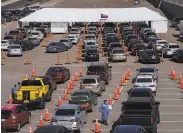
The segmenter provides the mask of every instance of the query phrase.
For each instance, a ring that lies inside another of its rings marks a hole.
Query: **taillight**
[[[71,119],[70,122],[79,122],[79,119],[77,118],[75,119]]]
[[[151,124],[155,123],[154,122],[153,117],[151,117]]]

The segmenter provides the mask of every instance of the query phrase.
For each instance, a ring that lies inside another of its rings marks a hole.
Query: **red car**
[[[1,106],[1,128],[6,130],[7,129],[16,129],[14,130],[19,131],[22,126],[26,124],[31,122],[31,113],[28,111],[27,110],[25,106],[20,104],[8,104]]]
[[[22,35],[21,31],[17,30],[11,30],[9,33],[9,35],[15,35],[17,39],[21,39],[19,40],[23,39],[23,33]]]

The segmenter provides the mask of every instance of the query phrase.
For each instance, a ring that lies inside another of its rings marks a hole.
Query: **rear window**
[[[132,97],[150,97],[151,96],[149,92],[150,91],[132,91],[130,95]]]
[[[7,43],[7,41],[1,41],[1,43]]]
[[[96,80],[94,79],[84,79],[83,82],[83,84],[89,84],[96,83]]]
[[[154,73],[155,72],[153,68],[143,68],[139,70],[141,71],[139,72],[144,73]]]
[[[42,86],[41,81],[39,80],[23,80],[21,84],[21,86]]]
[[[124,51],[122,50],[114,50],[113,53],[118,54],[124,53]]]
[[[48,72],[62,72],[62,68],[50,68],[49,67]]]
[[[67,38],[74,38],[74,36],[67,36]]]
[[[11,49],[20,49],[20,46],[10,46]]]
[[[49,46],[57,46],[58,43],[49,43]]]
[[[68,40],[60,40],[60,42],[68,42]]]
[[[12,111],[8,110],[1,110],[1,119],[9,119],[10,116],[12,116]]]
[[[60,116],[64,116],[75,115],[75,110],[73,109],[58,109],[55,114],[56,115]]]
[[[179,48],[179,45],[170,45],[169,48]]]
[[[124,109],[127,110],[137,110],[137,109],[141,110],[152,109],[151,105],[148,103],[126,103],[128,104],[124,104]]]
[[[152,82],[152,79],[150,78],[139,78],[138,77],[137,82],[141,83],[145,83]]]
[[[39,35],[39,33],[37,32],[34,32],[30,34],[34,35]]]
[[[167,42],[165,42],[161,41],[163,42],[158,42],[158,44],[167,44]]]
[[[87,42],[87,45],[96,45],[95,42]]]
[[[88,71],[93,72],[97,72],[95,71],[100,72],[104,72],[105,70],[105,68],[101,66],[90,66],[89,68],[88,66]]]
[[[85,36],[86,41],[88,39],[95,39],[95,36]]]
[[[82,95],[83,97],[83,95],[88,96],[88,92],[75,92],[71,95],[74,96]]]

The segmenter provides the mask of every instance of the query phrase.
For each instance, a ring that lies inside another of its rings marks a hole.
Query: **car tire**
[[[101,88],[98,94],[98,96],[101,96],[102,95],[102,91]]]
[[[46,101],[49,102],[50,102],[52,97],[51,96],[51,91],[49,89],[47,96],[46,97]]]
[[[57,84],[54,89],[55,90],[57,90]]]
[[[158,111],[158,115],[157,118],[158,116],[157,124],[161,123],[160,122],[160,115]]]
[[[43,97],[40,102],[39,107],[40,109],[44,109],[45,107],[45,101]]]
[[[21,127],[21,122],[18,122],[18,124],[16,130],[18,133],[20,131]]]

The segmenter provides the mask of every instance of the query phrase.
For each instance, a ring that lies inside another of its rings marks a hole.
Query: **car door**
[[[79,118],[81,122],[82,124],[83,122],[83,114],[82,114],[80,106],[77,108],[77,118]]]
[[[21,122],[21,124],[24,124],[26,120],[24,119],[26,118],[23,112],[22,107],[23,106],[18,106],[15,110],[15,115],[17,120]]]
[[[27,110],[25,106],[21,105],[20,108],[21,112],[21,116],[23,119],[23,123],[21,124],[26,124],[28,122],[29,116],[30,115]]]

